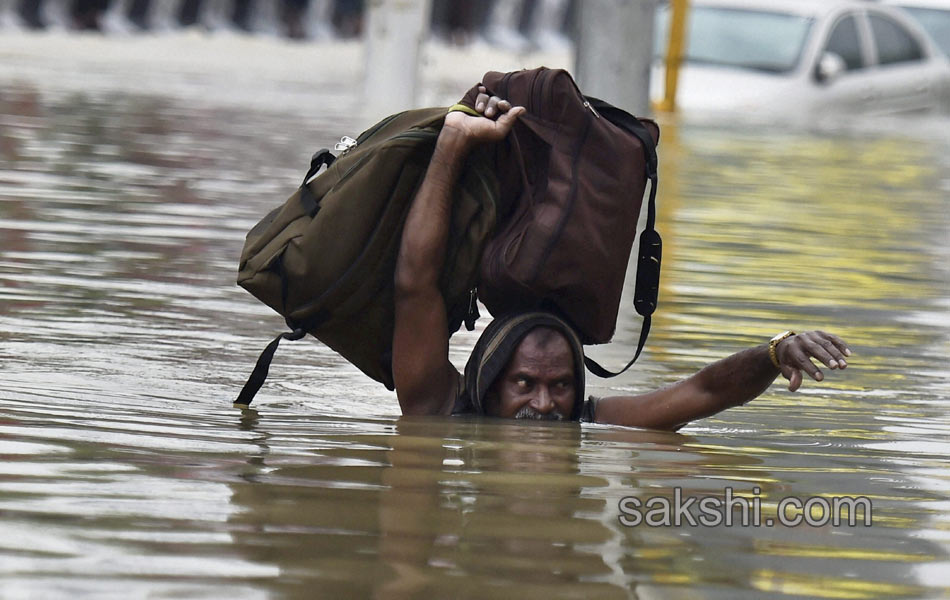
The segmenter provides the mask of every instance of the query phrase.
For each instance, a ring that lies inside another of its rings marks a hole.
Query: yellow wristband
[[[778,360],[776,350],[779,343],[789,337],[796,335],[794,331],[786,331],[773,337],[769,342],[768,351],[770,360],[777,369],[781,369],[781,366]]]
[[[483,116],[479,112],[472,108],[466,105],[458,103],[449,108],[447,112],[451,112],[458,111],[464,112],[473,116]]]

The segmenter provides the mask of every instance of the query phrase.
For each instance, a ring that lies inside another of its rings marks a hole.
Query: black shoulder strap
[[[238,405],[249,405],[261,388],[267,377],[272,360],[281,340],[285,339],[293,341],[303,338],[306,334],[306,329],[293,323],[288,318],[287,323],[292,331],[281,333],[268,344],[260,355],[251,374],[234,403]],[[319,203],[310,189],[308,184],[317,174],[323,165],[330,167],[336,158],[327,148],[318,150],[312,157],[310,167],[304,178],[300,188],[300,201],[307,212],[312,218],[319,210]],[[274,262],[274,267],[280,276],[281,282],[281,301],[282,307],[286,312],[286,303],[288,283],[287,277],[282,264],[282,256]]]
[[[250,404],[266,380],[272,360],[281,340],[285,339],[293,341],[303,338],[306,334],[306,329],[287,318],[285,320],[288,326],[293,331],[281,333],[268,344],[260,355],[251,374],[242,389],[234,404],[246,406]],[[281,254],[274,262],[272,267],[281,278],[281,302],[282,312],[286,312],[286,301],[288,293],[288,280],[283,264],[283,258]],[[302,185],[302,189],[306,189],[307,185]]]
[[[620,371],[610,372],[589,357],[585,357],[585,365],[595,375],[602,378],[614,377],[628,370],[640,356],[648,336],[651,324],[651,317],[657,306],[659,280],[662,250],[662,241],[659,234],[655,229],[656,213],[655,199],[658,180],[658,162],[655,142],[646,127],[636,118],[625,111],[596,98],[587,97],[588,102],[601,115],[633,135],[640,141],[645,155],[647,176],[650,183],[647,218],[644,230],[640,236],[634,305],[636,312],[644,317],[637,349],[632,359]]]
[[[298,328],[291,332],[285,332],[280,334],[273,340],[268,345],[259,357],[255,367],[234,403],[236,405],[249,405],[266,380],[271,362],[279,344],[282,339],[295,340],[301,339],[306,333],[302,328]]]

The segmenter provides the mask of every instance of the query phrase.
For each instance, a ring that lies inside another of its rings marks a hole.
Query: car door
[[[928,110],[936,108],[938,101],[938,86],[933,61],[929,60],[924,44],[913,31],[889,15],[875,11],[867,11],[867,23],[872,41],[872,50],[875,64],[869,71],[877,106],[875,112],[895,113]]]
[[[865,27],[859,19],[860,15],[852,10],[837,16],[827,30],[827,35],[816,57],[816,63],[811,67],[817,89],[815,107],[820,110],[825,109],[851,114],[868,112],[873,109],[876,99],[874,86],[868,75],[873,55],[870,50]],[[844,71],[827,80],[823,80],[817,75],[820,61],[825,53],[832,53],[844,61]]]

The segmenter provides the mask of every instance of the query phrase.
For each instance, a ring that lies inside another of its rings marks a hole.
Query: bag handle
[[[322,148],[313,154],[309,168],[303,179],[302,186],[306,186],[316,175],[322,166],[325,165],[329,168],[332,165],[336,158],[327,148]]]
[[[643,318],[638,346],[633,358],[619,371],[611,372],[589,357],[585,357],[585,366],[595,375],[602,378],[610,378],[621,374],[630,368],[639,357],[645,345],[651,326],[651,317],[657,306],[662,252],[662,239],[655,229],[656,211],[655,201],[658,178],[658,160],[656,152],[656,144],[646,127],[637,119],[625,111],[596,98],[586,97],[588,103],[598,112],[612,123],[633,135],[640,141],[646,158],[646,173],[650,183],[647,218],[644,231],[640,234],[637,275],[634,299],[634,308]]]

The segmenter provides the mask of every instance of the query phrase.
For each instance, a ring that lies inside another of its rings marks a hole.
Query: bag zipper
[[[599,113],[588,100],[584,97],[583,105],[587,108],[593,113],[596,118],[600,119],[602,117]]]
[[[339,152],[338,158],[343,156],[347,153],[358,144],[357,140],[349,136],[345,135],[341,137],[340,141],[335,144],[334,149],[335,151]]]
[[[400,139],[422,139],[436,136],[437,132],[418,130],[410,130],[396,135],[380,143],[384,143]],[[337,182],[332,188],[326,192],[328,194],[345,181],[346,181],[355,169],[362,165],[365,160],[369,157],[369,154],[365,154],[345,171]],[[353,146],[354,147],[358,146],[358,143]]]
[[[360,134],[356,140],[357,144],[364,142],[369,137],[376,133],[380,129],[387,125],[396,118],[405,112],[401,112],[389,116],[376,124],[376,125]]]
[[[529,280],[529,285],[534,283],[551,254],[556,243],[560,238],[573,212],[577,194],[577,173],[578,161],[588,138],[592,125],[592,121],[589,117],[586,121],[586,126],[572,157],[571,172],[571,186],[567,203],[554,235],[549,237],[547,245],[535,267],[534,271]]]
[[[340,141],[335,144],[334,150],[340,153],[336,158],[340,158],[374,135],[378,131],[403,114],[402,112],[391,115],[379,122],[370,129],[363,132],[356,139],[345,135],[341,137]],[[399,137],[398,135],[393,137]]]
[[[477,288],[472,288],[470,291],[469,306],[464,321],[465,326],[468,331],[473,331],[475,327],[475,323],[480,316],[477,304]]]

